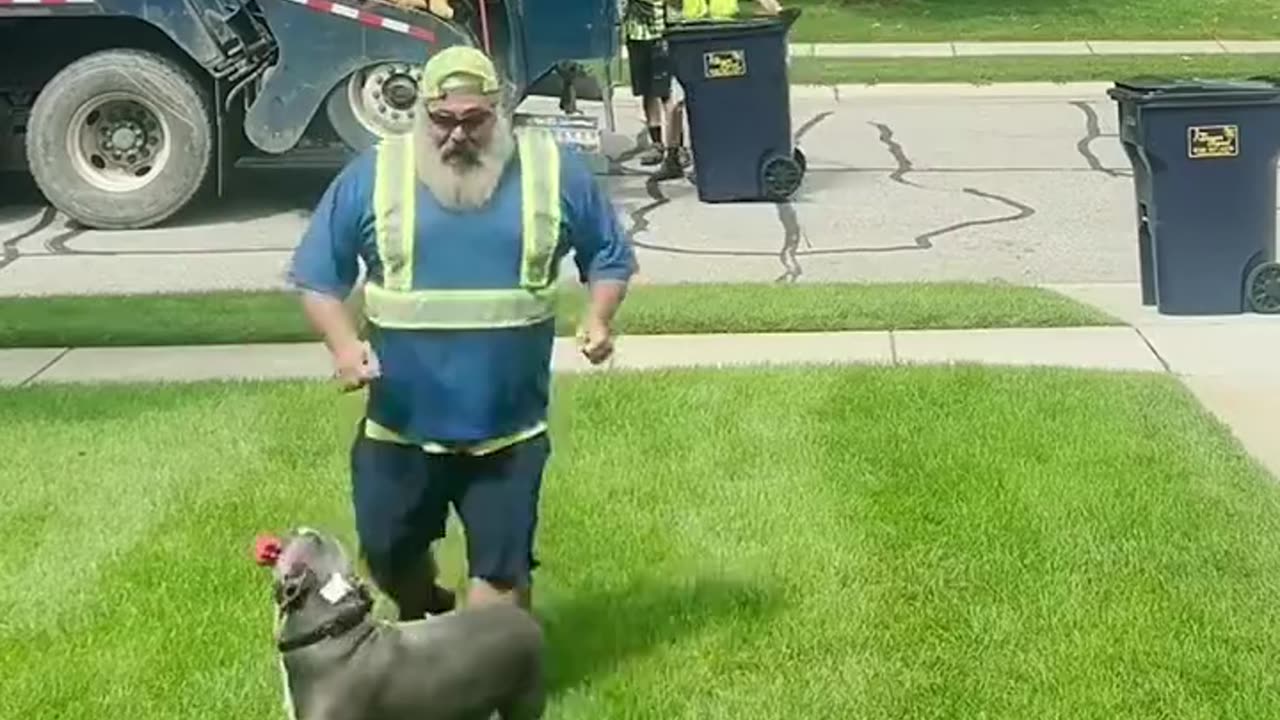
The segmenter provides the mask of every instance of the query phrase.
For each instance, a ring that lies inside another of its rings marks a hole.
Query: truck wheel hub
[[[384,95],[388,103],[393,109],[405,112],[410,112],[417,97],[416,83],[410,75],[396,74],[386,81],[384,85]]]
[[[123,93],[114,93],[85,104],[76,113],[68,129],[68,149],[78,175],[100,189],[117,192],[126,192],[138,189],[151,181],[167,161],[166,129],[155,110],[142,101]]]
[[[414,111],[421,68],[405,63],[384,63],[353,73],[348,84],[348,102],[358,122],[374,135],[381,136],[404,134],[412,130]]]

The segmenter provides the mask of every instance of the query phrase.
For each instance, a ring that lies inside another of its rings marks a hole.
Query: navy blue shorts
[[[397,577],[421,567],[432,542],[445,536],[448,509],[451,504],[460,518],[466,533],[469,575],[506,588],[525,585],[537,563],[533,551],[542,475],[550,453],[550,441],[546,433],[488,455],[432,454],[419,448],[365,438],[362,422],[352,449],[351,462],[355,518],[361,551],[375,577]]]

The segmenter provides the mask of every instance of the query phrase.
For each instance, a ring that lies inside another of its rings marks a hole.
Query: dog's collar
[[[296,637],[282,638],[276,643],[280,652],[289,652],[308,647],[326,639],[337,638],[358,626],[369,614],[373,607],[373,600],[362,586],[358,591],[360,598],[357,603],[343,608],[337,615],[313,629]]]

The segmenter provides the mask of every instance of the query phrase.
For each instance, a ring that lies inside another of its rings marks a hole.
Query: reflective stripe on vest
[[[682,7],[682,15],[688,19],[697,19],[709,17],[713,19],[728,19],[736,17],[739,11],[738,0],[684,0]]]
[[[374,216],[376,243],[383,274],[381,283],[366,282],[364,292],[364,311],[370,322],[378,327],[394,329],[450,329],[516,327],[540,322],[554,316],[556,292],[552,283],[552,265],[559,240],[561,220],[560,189],[560,154],[553,135],[543,128],[520,128],[517,132],[517,145],[521,164],[522,250],[519,287],[511,288],[452,290],[413,289],[413,276],[416,228],[415,199],[418,186],[411,135],[392,136],[381,141],[377,151],[374,197]]]
[[[458,454],[481,456],[492,454],[544,433],[548,427],[546,422],[539,422],[530,428],[497,438],[469,445],[447,446],[439,443],[429,442],[419,446],[423,451],[433,454]],[[398,433],[369,418],[365,418],[365,437],[377,441],[410,446],[414,444]]]

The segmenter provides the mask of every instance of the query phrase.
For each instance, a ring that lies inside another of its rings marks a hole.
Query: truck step
[[[280,155],[250,155],[237,159],[234,164],[235,169],[281,169],[288,168],[311,169],[341,168],[354,156],[346,147],[327,147],[296,149]]]

